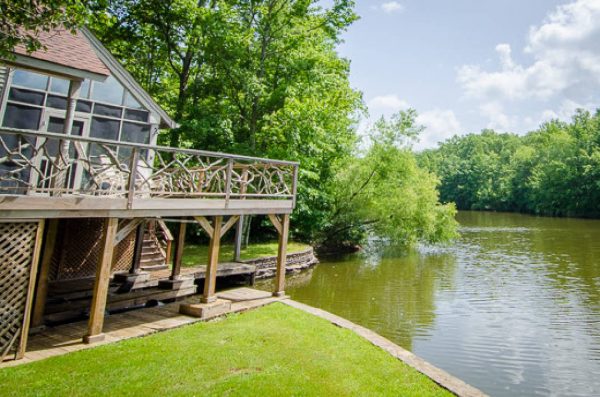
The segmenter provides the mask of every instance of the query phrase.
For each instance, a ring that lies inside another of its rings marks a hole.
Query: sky
[[[361,17],[344,35],[338,50],[341,56],[351,61],[351,85],[362,92],[369,111],[369,118],[361,123],[361,130],[382,115],[388,116],[409,106],[419,111],[418,123],[426,127],[414,149],[430,148],[456,134],[476,133],[486,128],[523,134],[552,119],[569,120],[577,108],[594,110],[600,106],[600,0],[451,0],[356,0],[356,11]]]

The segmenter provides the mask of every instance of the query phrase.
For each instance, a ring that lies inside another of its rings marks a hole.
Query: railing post
[[[298,179],[299,165],[295,164],[297,165],[292,166],[294,167],[293,180],[292,186],[293,204],[292,202],[293,207],[291,208],[295,208],[296,204],[297,189]]]
[[[132,206],[135,193],[135,187],[137,172],[138,172],[137,168],[139,157],[139,153],[138,148],[133,147],[132,151],[130,169],[129,181],[128,182],[127,209],[132,209]]]
[[[228,208],[231,193],[232,187],[232,179],[233,163],[233,159],[230,158],[228,161],[228,164],[226,176],[226,193],[225,204],[225,208]]]

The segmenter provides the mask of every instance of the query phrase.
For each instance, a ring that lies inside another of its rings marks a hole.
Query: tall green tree
[[[84,23],[88,15],[88,9],[85,1],[75,0],[0,0],[0,58],[10,59],[16,46],[23,45],[29,53],[42,48],[42,44],[39,39],[39,33],[47,32],[59,27],[73,30]]]
[[[225,0],[203,1],[177,0],[98,0],[91,6],[108,12],[96,12],[97,17],[91,25],[100,38],[146,88],[174,115],[182,127],[171,131],[161,139],[173,146],[182,146],[301,161],[298,206],[293,218],[294,232],[301,238],[312,240],[322,228],[325,216],[331,209],[331,192],[325,188],[344,159],[351,155],[356,143],[355,126],[363,107],[360,92],[352,89],[349,83],[349,62],[339,57],[336,51],[342,33],[357,17],[353,10],[354,2],[350,0],[336,0],[326,9],[316,0]]]

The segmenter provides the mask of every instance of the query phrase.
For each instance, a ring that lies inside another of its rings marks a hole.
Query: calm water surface
[[[510,214],[461,212],[458,218],[461,225],[461,238],[454,246],[442,248],[421,247],[409,253],[397,249],[373,246],[360,253],[337,258],[322,258],[322,263],[310,272],[288,280],[287,292],[296,300],[330,311],[376,331],[441,368],[494,396],[537,395],[578,396],[600,396],[600,221],[542,218]]]

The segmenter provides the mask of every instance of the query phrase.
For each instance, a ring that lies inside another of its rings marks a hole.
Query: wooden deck
[[[20,360],[6,360],[0,364],[0,368],[28,363],[104,344],[116,342],[122,340],[146,335],[206,320],[211,317],[202,319],[185,315],[179,313],[180,304],[196,304],[200,302],[200,296],[196,295],[180,301],[153,308],[144,308],[107,316],[105,320],[104,330],[106,337],[104,341],[91,345],[83,343],[81,338],[87,331],[89,324],[85,321],[53,327],[49,327],[42,332],[30,336],[25,357]],[[270,293],[249,288],[239,288],[232,290],[224,291],[218,294],[219,299],[231,301],[231,309],[226,313],[221,313],[216,316],[239,312],[258,307],[280,300],[287,299],[287,297],[272,297]]]

